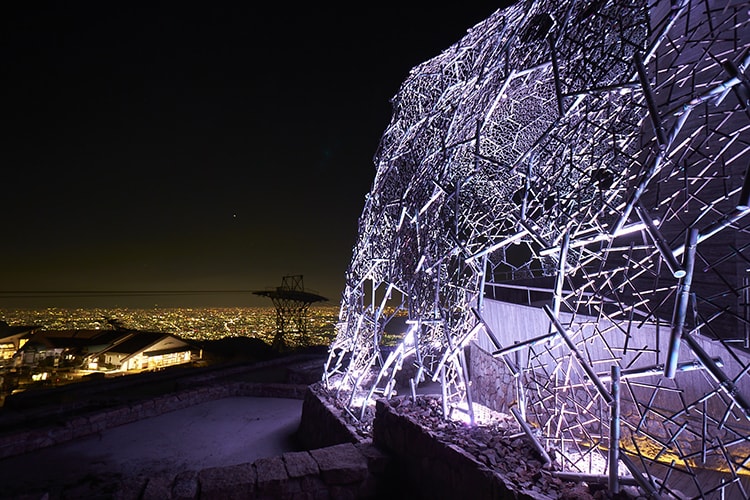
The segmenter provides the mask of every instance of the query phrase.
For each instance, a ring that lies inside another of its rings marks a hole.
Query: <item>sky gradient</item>
[[[2,147],[4,180],[0,214],[5,241],[0,250],[0,291],[149,291],[256,290],[279,285],[284,274],[303,274],[306,287],[338,303],[357,234],[357,221],[376,170],[372,160],[391,115],[391,100],[412,67],[444,50],[502,5],[493,1],[445,8],[432,4],[281,4],[209,4],[191,7],[180,4],[76,4],[20,5],[2,8],[4,82]],[[270,305],[270,300],[247,293],[82,297],[15,298],[0,294],[0,308],[56,306],[63,307],[241,306]]]

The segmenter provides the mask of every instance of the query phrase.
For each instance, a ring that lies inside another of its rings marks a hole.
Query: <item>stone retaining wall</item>
[[[56,428],[41,429],[3,438],[0,447],[7,456],[57,444],[98,431],[212,400],[240,396],[273,397],[304,399],[306,406],[298,434],[305,430],[315,436],[314,441],[331,443],[339,439],[343,440],[332,445],[285,453],[280,456],[262,458],[250,463],[185,471],[170,475],[127,477],[116,479],[103,477],[84,482],[61,492],[42,492],[29,498],[74,498],[113,498],[119,500],[150,500],[189,499],[199,500],[228,499],[361,499],[396,498],[388,490],[394,482],[386,479],[393,475],[388,457],[342,422],[337,423],[337,411],[322,398],[318,388],[293,384],[265,384],[237,382],[202,387],[103,412],[77,417]]]
[[[355,428],[347,423],[340,408],[332,406],[323,395],[322,383],[318,383],[309,386],[303,401],[302,414],[297,439],[305,449],[315,449],[342,443],[361,443],[369,440],[369,437],[360,435]]]
[[[136,478],[124,485],[113,497],[118,500],[156,500],[179,499],[219,500],[242,499],[292,499],[296,500],[331,499],[367,499],[384,498],[377,486],[384,483],[377,478],[387,469],[388,459],[369,443],[358,444],[345,443],[334,446],[306,451],[284,453],[280,456],[259,459],[254,462],[225,467],[213,467],[195,471],[186,471],[167,477]]]
[[[469,370],[471,381],[471,392],[472,400],[496,411],[508,413],[510,408],[517,403],[516,381],[504,362],[494,357],[475,343],[471,342],[468,350]]]
[[[60,443],[94,432],[211,400],[239,396],[303,398],[303,411],[297,436],[305,451],[288,452],[276,457],[261,458],[251,463],[186,471],[171,475],[129,477],[116,479],[99,478],[77,485],[75,491],[65,490],[60,498],[114,498],[119,500],[186,499],[204,500],[242,498],[295,499],[458,498],[529,499],[534,498],[512,489],[503,479],[460,447],[440,441],[431,430],[424,428],[409,418],[394,412],[386,400],[377,401],[372,438],[360,435],[329,402],[320,385],[270,384],[228,382],[189,390],[94,414],[76,417],[59,426],[29,432],[17,437],[6,436],[0,439],[0,450],[6,456]]]
[[[398,477],[392,480],[402,484],[404,489],[409,492],[411,498],[458,498],[535,500],[531,496],[511,490],[501,478],[486,466],[478,462],[463,450],[455,445],[442,443],[430,432],[408,418],[395,413],[387,401],[379,400],[376,405],[376,415],[373,426],[373,444],[393,457],[393,470],[398,471]]]

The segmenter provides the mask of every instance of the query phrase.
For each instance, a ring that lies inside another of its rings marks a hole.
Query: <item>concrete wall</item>
[[[562,312],[559,316],[562,324],[572,330],[579,349],[596,369],[600,376],[609,374],[613,353],[619,357],[621,365],[634,370],[664,363],[670,335],[669,325],[658,326],[646,323],[638,327],[632,326],[627,335],[609,320]],[[489,355],[495,349],[485,335],[479,335],[469,350],[472,394],[476,401],[498,411],[507,411],[517,397],[515,383],[504,362]],[[516,341],[524,341],[544,335],[550,331],[550,320],[541,308],[514,304],[486,299],[482,316],[503,346],[511,346]],[[659,391],[653,402],[655,406],[668,409],[676,413],[681,411],[686,404],[699,404],[707,394],[713,394],[719,386],[706,371],[695,370],[678,373],[668,386],[680,389]],[[694,339],[710,357],[721,358],[721,369],[729,380],[740,380],[750,359],[746,352],[708,339],[700,335],[693,335]],[[551,348],[537,346],[533,366],[542,381],[544,373],[552,373],[560,358],[571,356],[571,352],[563,342],[557,339]],[[628,418],[627,409],[635,407],[631,395],[639,401],[649,401],[653,396],[653,387],[634,384],[623,392],[623,418]],[[728,409],[725,397],[711,397],[706,401],[708,418],[720,422]],[[575,368],[566,373],[572,384],[590,384],[583,370]],[[696,354],[683,342],[680,346],[679,362],[696,361]],[[663,376],[658,374],[638,379],[654,386]],[[526,348],[519,353],[521,366],[527,365],[529,352]],[[750,430],[744,421],[732,422],[732,427]],[[745,399],[750,399],[747,387],[737,387]],[[515,362],[515,354],[508,354],[508,361]],[[640,419],[638,412],[631,410],[636,421]],[[607,338],[608,346],[602,344],[601,338]],[[592,329],[596,329],[602,334],[594,335]],[[584,344],[582,338],[588,339]]]

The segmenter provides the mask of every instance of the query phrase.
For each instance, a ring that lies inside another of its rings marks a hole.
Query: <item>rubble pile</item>
[[[638,489],[625,485],[617,495],[610,495],[605,484],[590,484],[565,480],[554,476],[555,463],[546,466],[533,444],[512,416],[493,412],[493,422],[479,425],[471,425],[455,420],[447,420],[443,418],[442,402],[438,396],[423,395],[413,401],[407,397],[390,399],[389,404],[396,413],[409,419],[430,432],[436,440],[457,447],[501,476],[506,484],[512,484],[517,491],[526,493],[539,500],[563,499],[568,500],[591,500],[616,499],[621,500],[641,498]]]

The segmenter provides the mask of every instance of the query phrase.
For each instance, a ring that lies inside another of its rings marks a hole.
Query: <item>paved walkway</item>
[[[98,434],[24,455],[0,460],[0,498],[17,498],[20,494],[45,488],[67,488],[91,479],[92,476],[111,478],[168,473],[253,462],[259,458],[275,456],[297,449],[293,436],[299,425],[303,400],[273,398],[236,397],[211,401],[107,430]]]

